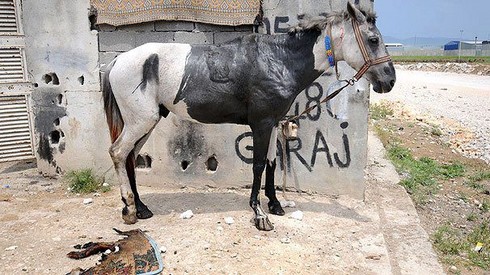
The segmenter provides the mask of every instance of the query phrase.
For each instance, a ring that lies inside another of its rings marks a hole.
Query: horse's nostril
[[[391,80],[390,83],[391,87],[393,88],[395,84],[395,80]]]

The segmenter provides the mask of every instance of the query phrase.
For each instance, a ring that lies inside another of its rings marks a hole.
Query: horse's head
[[[361,11],[348,1],[347,10],[343,17],[343,20],[336,20],[331,23],[331,30],[325,29],[323,34],[328,35],[329,30],[331,32],[334,55],[337,61],[342,60],[346,61],[352,68],[359,72],[357,76],[364,76],[373,86],[374,91],[381,93],[385,93],[390,92],[394,85],[396,80],[395,70],[392,62],[390,59],[381,35],[375,24],[375,16]]]

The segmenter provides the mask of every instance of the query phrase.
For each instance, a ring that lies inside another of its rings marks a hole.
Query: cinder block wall
[[[109,63],[118,54],[129,50],[145,43],[153,42],[166,43],[212,44],[220,44],[249,33],[253,33],[253,25],[231,26],[221,26],[209,24],[180,21],[158,21],[117,27],[104,24],[99,26],[99,49],[100,63],[103,71],[104,65]]]

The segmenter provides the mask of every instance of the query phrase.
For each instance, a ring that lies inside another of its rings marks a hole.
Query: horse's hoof
[[[278,201],[276,202],[269,202],[268,205],[269,209],[269,213],[276,215],[281,216],[285,215],[285,212]]]
[[[138,210],[136,215],[138,219],[148,219],[152,217],[153,215],[153,213],[145,206]]]
[[[274,229],[274,227],[268,218],[268,217],[261,216],[255,218],[255,225],[258,230],[265,231],[270,231]]]
[[[128,207],[124,207],[122,213],[122,217],[124,221],[125,224],[134,224],[136,223],[138,219],[135,213],[134,212],[130,214],[127,208]]]

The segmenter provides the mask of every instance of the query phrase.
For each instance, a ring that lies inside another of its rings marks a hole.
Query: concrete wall
[[[26,32],[28,65],[31,81],[37,84],[33,95],[36,135],[40,170],[48,174],[87,167],[92,168],[110,178],[113,172],[112,165],[108,155],[109,137],[102,109],[99,78],[99,67],[104,68],[117,54],[147,42],[221,43],[252,31],[252,26],[228,27],[186,22],[155,22],[121,27],[101,26],[98,32],[90,29],[88,0],[80,1],[69,6],[60,0],[24,0],[24,24]],[[364,192],[364,167],[366,163],[368,87],[366,82],[361,81],[352,89],[347,90],[328,105],[336,116],[328,112],[326,104],[300,120],[299,140],[287,142],[286,165],[289,186],[334,194],[347,194],[362,199]],[[161,121],[140,153],[138,173],[139,184],[154,185],[174,184],[203,186],[207,184],[219,186],[242,186],[252,183],[252,142],[249,128],[244,126],[226,125],[204,125],[187,122],[171,115]],[[347,0],[297,1],[268,0],[263,2],[265,26],[258,31],[274,33],[283,32],[296,23],[296,16],[300,13],[321,13],[345,8]],[[297,98],[291,109],[290,114],[297,113],[327,95],[328,83],[335,80],[331,77],[322,77]],[[347,65],[339,64],[342,76],[349,77],[355,74]],[[360,5],[372,8],[372,0],[361,1]],[[282,171],[277,169],[276,183],[280,186]],[[55,75],[59,78],[56,83],[47,81]]]
[[[22,0],[23,22],[26,38],[26,55],[29,78],[35,88],[31,95],[34,119],[35,145],[39,168],[44,174],[51,175],[65,171],[93,166],[98,171],[109,168],[110,158],[106,153],[109,145],[108,132],[102,111],[99,75],[97,31],[92,30],[89,18],[90,10],[89,1],[37,0]]]

